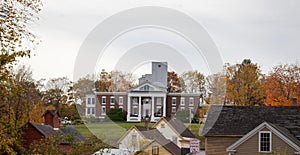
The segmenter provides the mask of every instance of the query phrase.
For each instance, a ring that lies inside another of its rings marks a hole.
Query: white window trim
[[[107,103],[106,96],[102,96],[102,99],[101,104],[106,104]],[[105,102],[102,101],[105,99]]]
[[[194,97],[190,97],[189,100],[189,106],[194,106],[195,105],[195,101]],[[191,105],[191,101],[193,101],[192,103]]]
[[[259,131],[259,137],[258,144],[259,142],[258,152],[264,153],[268,153],[272,152],[272,132],[270,131]],[[270,135],[270,151],[261,151],[261,133],[269,133]]]
[[[101,115],[106,115],[106,109],[107,111],[106,107],[107,106],[101,106]],[[103,107],[105,110],[105,112],[103,112]]]
[[[110,104],[113,105],[115,104],[115,97],[113,96],[111,96],[110,99]],[[112,98],[114,101],[114,102],[112,102]]]
[[[124,101],[124,100],[123,96],[120,96],[119,99],[119,105],[123,105]],[[123,102],[120,102],[121,101]]]
[[[176,97],[172,97],[172,100],[171,101],[173,106],[176,105],[176,101],[177,103],[176,99],[177,101]],[[175,100],[175,104],[173,104],[173,100]]]
[[[183,106],[185,106],[185,98],[183,97],[181,97],[180,101],[180,105]]]

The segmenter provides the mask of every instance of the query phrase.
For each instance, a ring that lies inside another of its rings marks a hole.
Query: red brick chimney
[[[46,110],[43,115],[44,119],[44,123],[45,125],[49,125],[53,127],[55,129],[53,130],[57,130],[59,129],[60,123],[59,119],[60,115],[58,111],[56,110]]]

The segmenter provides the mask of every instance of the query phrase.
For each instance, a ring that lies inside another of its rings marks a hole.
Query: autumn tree
[[[173,71],[172,72],[168,72],[167,75],[168,88],[168,92],[173,93],[181,93],[183,91],[182,88],[182,82],[179,77],[178,74]]]
[[[44,98],[42,98],[46,106],[47,105],[53,105],[57,108],[55,109],[59,109],[60,105],[66,103],[68,100],[68,93],[72,87],[72,82],[66,77],[61,77],[57,78],[53,78],[49,80],[45,86],[44,91],[42,91],[43,97]]]
[[[81,78],[77,81],[75,82],[73,86],[73,90],[75,91],[75,97],[78,101],[79,98],[81,101],[81,102],[85,102],[85,96],[88,94],[93,94],[93,91],[95,87],[95,84],[93,76],[88,75],[86,76]]]
[[[95,82],[95,87],[96,91],[103,92],[122,92],[126,91],[134,85],[134,82],[135,80],[132,74],[130,73],[125,73],[118,71],[107,72],[104,69],[100,74],[100,75]]]
[[[226,88],[226,75],[224,73],[218,72],[220,73],[217,73],[210,75],[206,78],[206,80],[210,93],[209,92],[209,97],[207,98],[207,102],[210,104],[224,104],[225,100]]]
[[[9,152],[9,154],[13,154],[17,152],[22,152],[21,141],[21,134],[22,128],[29,120],[29,113],[34,106],[38,103],[40,99],[40,95],[34,80],[32,78],[32,73],[26,67],[21,67],[14,71],[12,69],[9,74],[9,78],[3,83],[6,87],[1,91],[0,96],[0,114],[1,118],[0,123],[0,137],[1,135],[0,143],[2,147],[0,149],[0,153]]]
[[[183,91],[186,93],[201,93],[205,94],[207,89],[206,90],[205,83],[205,76],[201,73],[200,72],[195,70],[196,71],[191,71],[185,72],[181,75],[180,76],[181,81],[182,79],[182,83]]]
[[[282,105],[288,106],[293,104],[293,99],[297,101],[297,105],[300,105],[300,68],[298,64],[284,64],[286,65],[281,65],[275,66],[269,75],[266,79],[265,87],[266,91],[266,104],[275,106]]]
[[[243,105],[262,105],[264,100],[264,91],[263,86],[264,80],[264,76],[261,72],[260,67],[256,64],[252,63],[250,59],[245,59],[241,64],[229,65],[231,64],[226,64],[226,104]]]

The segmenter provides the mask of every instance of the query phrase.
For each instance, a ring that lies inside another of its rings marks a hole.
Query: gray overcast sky
[[[88,0],[83,1],[67,0],[51,0],[44,2],[44,7],[40,15],[40,19],[32,28],[40,38],[42,42],[33,53],[35,55],[28,60],[24,60],[26,64],[30,64],[36,79],[66,76],[72,79],[75,60],[80,47],[83,41],[93,29],[105,19],[121,11],[137,7],[146,6],[158,6],[171,8],[179,11],[191,17],[202,25],[210,35],[217,46],[224,62],[239,63],[245,58],[249,58],[260,65],[266,74],[274,66],[281,63],[294,63],[299,60],[300,56],[300,8],[300,0],[242,0],[217,1],[191,0]]]

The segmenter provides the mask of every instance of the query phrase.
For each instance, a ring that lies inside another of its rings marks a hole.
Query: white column
[[[163,117],[166,117],[166,107],[167,109],[166,104],[166,95],[164,95],[163,100]]]
[[[128,94],[127,103],[127,121],[131,120],[130,119],[131,109],[131,102],[130,97]]]
[[[141,96],[139,96],[139,111],[138,120],[141,121]]]
[[[152,96],[151,103],[151,122],[155,121],[154,120],[154,103],[155,99],[154,101],[154,96]]]

